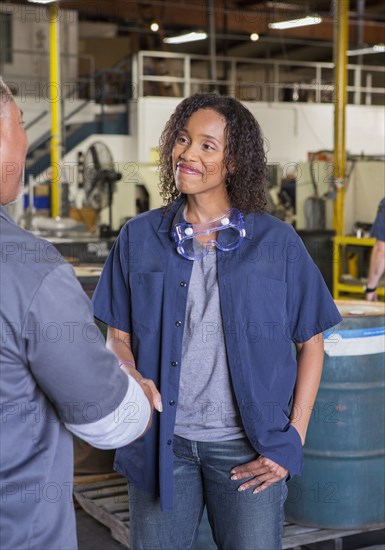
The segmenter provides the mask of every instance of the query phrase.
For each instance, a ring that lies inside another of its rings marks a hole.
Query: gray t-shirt
[[[195,259],[188,291],[183,342],[179,393],[176,417],[175,434],[191,440],[202,441],[222,441],[241,438],[245,435],[233,389],[227,360],[220,307],[217,271],[216,253],[213,249],[206,257],[199,261]]]

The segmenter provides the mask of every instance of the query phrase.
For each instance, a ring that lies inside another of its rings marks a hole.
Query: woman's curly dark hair
[[[232,208],[235,207],[245,214],[252,212],[262,212],[266,206],[266,201],[264,185],[266,176],[266,157],[263,144],[263,136],[259,125],[250,111],[234,98],[213,93],[197,93],[185,99],[179,104],[167,123],[160,138],[159,183],[160,193],[167,207],[172,202],[180,196],[175,184],[172,163],[172,152],[177,136],[193,113],[200,109],[212,109],[224,117],[226,121],[225,134],[226,141],[225,150],[226,186]]]

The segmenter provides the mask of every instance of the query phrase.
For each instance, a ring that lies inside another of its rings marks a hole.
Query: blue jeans
[[[215,542],[218,548],[225,550],[280,550],[284,518],[284,504],[287,494],[286,482],[283,480],[274,484],[264,491],[254,495],[251,488],[241,492],[236,491],[241,481],[232,481],[230,471],[234,467],[256,459],[258,455],[246,438],[222,442],[197,442],[174,436],[174,511],[161,512],[159,499],[129,484],[129,495],[131,546],[132,550],[192,550],[197,537],[199,526],[205,506]]]

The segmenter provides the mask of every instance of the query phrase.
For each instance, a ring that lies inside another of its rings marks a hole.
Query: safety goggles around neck
[[[231,208],[221,216],[205,223],[199,224],[194,224],[184,221],[175,224],[172,234],[173,238],[177,245],[177,251],[185,258],[189,260],[200,260],[209,254],[211,249],[216,248],[224,252],[235,250],[240,246],[246,234],[243,217],[240,211],[235,208]],[[210,239],[205,242],[200,242],[199,237],[216,234],[214,238]]]

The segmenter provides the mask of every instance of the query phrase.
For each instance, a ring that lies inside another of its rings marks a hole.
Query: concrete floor
[[[128,550],[126,548],[111,537],[110,530],[98,522],[84,511],[85,510],[77,509],[76,512],[78,543],[79,550]]]
[[[81,509],[76,509],[79,550],[128,550],[123,546],[112,538],[109,530],[94,519]],[[380,530],[344,538],[343,550],[385,550],[385,530]],[[202,535],[199,539],[195,550],[215,550],[215,545],[209,541],[205,526],[203,526],[203,531]],[[334,542],[330,541],[304,546],[302,550],[334,550]]]

